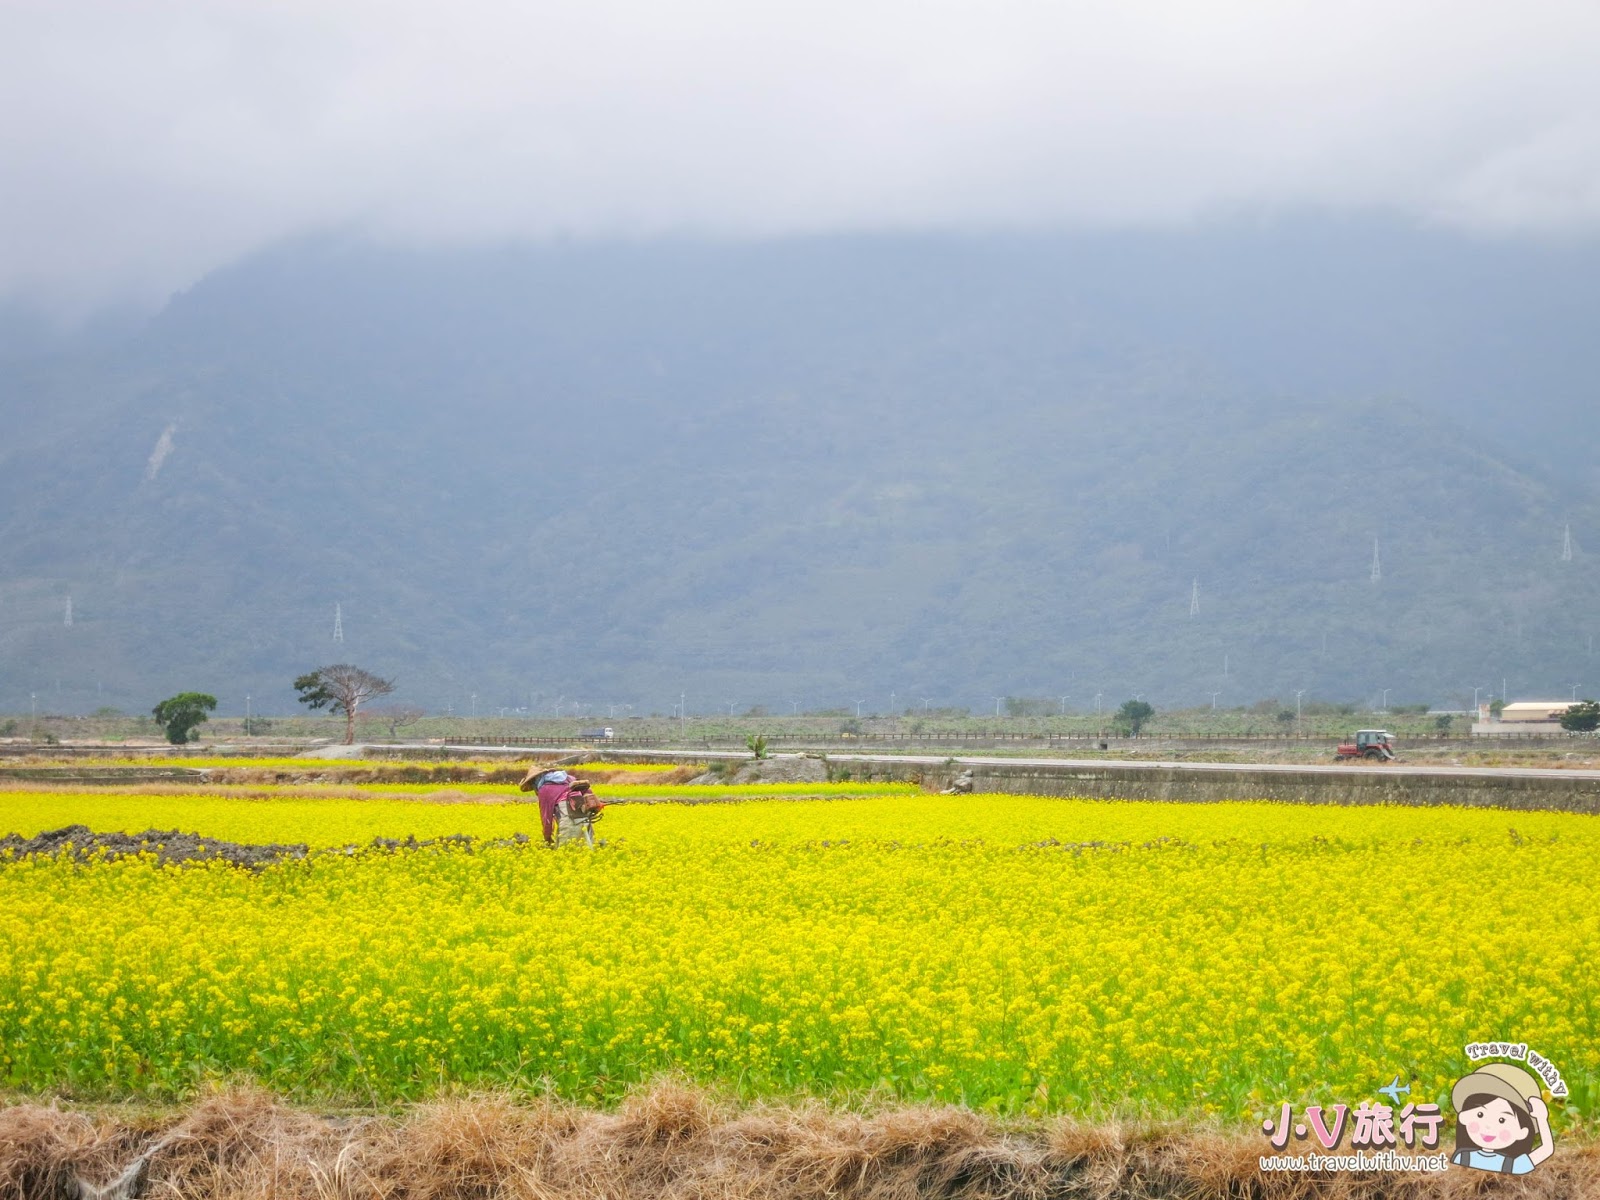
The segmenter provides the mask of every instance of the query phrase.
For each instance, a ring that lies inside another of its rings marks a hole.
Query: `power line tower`
[[[342,606],[336,602],[335,619],[332,639],[334,643],[342,643],[345,641],[342,623]]]
[[[1565,526],[1561,560],[1565,562],[1571,562],[1573,559],[1573,549],[1570,528],[1570,522]]]
[[[1371,581],[1375,583],[1381,581],[1381,563],[1379,553],[1379,542],[1375,536],[1373,555],[1370,576]]]
[[[66,598],[65,603],[63,623],[65,627],[69,628],[73,626],[73,605],[70,593]]]
[[[1196,617],[1199,613],[1198,581],[1196,577],[1192,585],[1191,597],[1189,614],[1191,618]]]

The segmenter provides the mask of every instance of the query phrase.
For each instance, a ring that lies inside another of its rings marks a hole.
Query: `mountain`
[[[1087,237],[885,237],[408,249],[334,236],[288,243],[205,278],[130,337],[0,361],[0,709],[138,707],[183,688],[214,691],[226,710],[289,711],[294,674],[342,658],[399,678],[398,698],[432,709],[545,705],[560,697],[667,712],[685,690],[692,710],[921,700],[980,707],[1001,695],[1063,695],[1076,707],[1141,693],[1159,707],[1290,694],[1449,701],[1508,677],[1514,692],[1565,695],[1589,662],[1600,528],[1592,420],[1597,248],[1505,245],[1374,225],[1309,221],[1297,226]]]

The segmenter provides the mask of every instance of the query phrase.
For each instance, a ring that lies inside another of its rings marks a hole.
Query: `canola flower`
[[[243,1073],[291,1095],[404,1100],[448,1086],[552,1086],[569,1097],[605,1100],[668,1069],[750,1094],[958,1101],[999,1111],[1258,1115],[1280,1102],[1356,1101],[1399,1074],[1413,1081],[1411,1099],[1445,1100],[1469,1041],[1524,1040],[1557,1063],[1572,1089],[1562,1120],[1591,1113],[1600,1096],[1594,863],[1600,827],[1590,816],[1481,810],[1121,803],[1014,797],[891,796],[699,806],[621,806],[607,814],[601,851],[500,848],[318,857],[253,873],[219,864],[162,868],[143,860],[90,863],[38,859],[0,864],[0,1087],[184,1096],[208,1079]],[[136,796],[0,796],[0,827],[16,828],[31,803],[95,827],[120,828],[189,827],[209,836],[334,846],[371,837],[465,832],[492,838],[530,827],[527,807]]]

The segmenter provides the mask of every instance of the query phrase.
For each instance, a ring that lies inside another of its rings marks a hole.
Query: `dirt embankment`
[[[403,1200],[588,1197],[631,1200],[910,1200],[925,1196],[956,1200],[1153,1200],[1157,1197],[1356,1200],[1460,1200],[1489,1193],[1539,1200],[1600,1195],[1600,1146],[1563,1144],[1532,1176],[1504,1179],[1455,1168],[1443,1174],[1262,1173],[1258,1163],[1265,1139],[1150,1125],[1085,1125],[1064,1120],[1007,1128],[960,1109],[905,1108],[868,1116],[812,1107],[733,1108],[676,1085],[663,1084],[607,1114],[547,1100],[523,1102],[496,1096],[444,1101],[395,1117],[327,1117],[286,1107],[255,1091],[218,1095],[173,1118],[139,1121],[113,1113],[97,1116],[28,1104],[0,1109],[0,1196],[20,1200],[148,1195],[187,1200],[316,1200],[380,1196]]]
[[[827,782],[830,778],[828,763],[820,757],[807,756],[752,760],[721,760],[702,772],[692,776],[687,782],[694,785],[742,785],[762,783],[804,783]]]
[[[83,825],[77,824],[25,838],[15,833],[0,838],[0,863],[36,856],[70,855],[78,860],[113,859],[149,853],[162,865],[219,861],[254,869],[285,860],[301,860],[313,855],[346,855],[420,850],[433,847],[469,850],[485,846],[528,845],[532,841],[525,833],[502,839],[477,839],[465,833],[421,840],[411,837],[400,839],[379,837],[360,847],[356,845],[313,851],[305,844],[243,844],[176,830],[147,830],[137,834],[96,832]]]

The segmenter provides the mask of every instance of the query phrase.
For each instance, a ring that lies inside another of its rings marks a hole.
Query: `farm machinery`
[[[1336,757],[1342,760],[1360,758],[1383,761],[1391,761],[1395,759],[1393,735],[1386,730],[1359,730],[1352,741],[1339,743],[1336,749]]]

